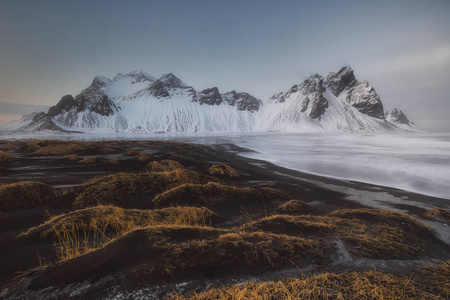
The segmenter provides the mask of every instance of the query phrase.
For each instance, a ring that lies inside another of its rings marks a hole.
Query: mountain
[[[21,120],[5,125],[2,130],[12,132],[29,131],[128,132],[255,132],[278,131],[303,132],[308,131],[361,131],[366,132],[399,130],[416,131],[417,127],[400,111],[384,112],[383,105],[374,88],[366,81],[361,82],[357,80],[351,67],[347,66],[335,73],[333,72],[324,78],[317,74],[312,75],[303,82],[295,85],[287,91],[276,94],[263,102],[248,93],[233,91],[222,93],[215,87],[198,91],[171,73],[163,75],[158,79],[140,70],[125,74],[119,73],[112,80],[104,77],[96,76],[90,86],[74,97],[70,95],[63,96],[57,104],[49,108],[47,112],[41,112],[25,115]]]

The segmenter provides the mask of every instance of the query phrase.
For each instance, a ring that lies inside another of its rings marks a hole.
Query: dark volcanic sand
[[[45,183],[55,187],[78,187],[86,180],[103,174],[122,172],[138,172],[146,170],[146,164],[138,162],[137,156],[126,155],[128,151],[133,149],[153,153],[157,159],[163,158],[178,159],[186,168],[203,173],[213,164],[226,164],[236,169],[242,175],[236,179],[220,179],[227,185],[259,187],[272,187],[289,193],[292,199],[299,199],[311,205],[315,209],[311,214],[322,215],[336,209],[365,207],[360,203],[347,199],[348,195],[344,191],[358,191],[391,195],[405,202],[393,206],[405,211],[415,216],[421,216],[427,209],[409,205],[410,200],[421,201],[435,207],[449,209],[447,200],[414,194],[399,190],[355,182],[345,181],[317,176],[279,167],[268,162],[250,159],[237,155],[241,152],[250,151],[230,144],[208,145],[197,145],[193,148],[181,143],[161,142],[151,141],[159,147],[142,147],[137,141],[121,142],[124,151],[114,154],[100,155],[94,151],[82,153],[79,157],[95,156],[99,158],[98,163],[85,165],[63,159],[59,156],[34,157],[20,150],[6,151],[19,157],[18,161],[7,163],[0,163],[0,181],[6,183],[22,181],[36,181]],[[48,214],[55,215],[72,211],[72,202],[63,197],[52,202],[27,210],[0,213],[0,286],[6,285],[15,277],[25,271],[39,266],[39,259],[45,261],[53,257],[55,252],[52,240],[39,238],[17,239],[17,235],[31,227],[39,225],[46,220]],[[242,219],[241,211],[236,212],[236,208],[225,205],[218,208],[228,220],[217,226],[228,227],[239,223]],[[266,208],[247,206],[245,213],[255,217],[262,215],[264,210],[273,211],[280,203],[270,203]],[[114,157],[122,160],[119,165],[109,165],[104,162]],[[12,142],[22,149],[26,145],[25,141]],[[341,192],[327,186],[338,186]]]

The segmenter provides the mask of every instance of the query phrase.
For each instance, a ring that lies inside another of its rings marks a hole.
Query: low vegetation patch
[[[289,195],[282,191],[269,188],[265,188],[255,189],[246,187],[244,188],[234,187],[212,182],[205,184],[186,184],[176,187],[157,196],[153,201],[156,207],[181,206],[205,206],[214,204],[220,202],[229,201],[231,205],[236,205],[236,203],[256,202],[255,201],[263,203],[264,201],[283,200],[289,199]]]
[[[332,238],[342,240],[354,258],[373,258],[377,259],[408,258],[415,258],[424,256],[426,252],[426,242],[435,240],[434,232],[424,224],[412,218],[407,215],[390,211],[369,209],[358,209],[354,210],[342,210],[333,212],[330,216],[290,215],[275,215],[248,223],[247,227],[260,229],[268,232],[281,233],[305,237],[311,236]]]
[[[169,172],[147,173],[120,173],[98,177],[85,183],[83,189],[77,197],[73,205],[78,208],[87,207],[96,205],[113,204],[126,204],[128,196],[138,195],[146,199],[146,203],[150,206],[154,196],[176,186],[187,183],[205,184],[212,181],[217,181],[216,178],[200,174],[196,172],[188,170],[177,170]]]
[[[93,164],[98,162],[98,158],[97,157],[89,156],[91,157],[86,157],[78,162],[81,164]]]
[[[1,152],[0,150],[0,163],[4,163],[11,162],[18,160],[19,159],[15,156],[11,154],[6,152]]]
[[[151,153],[145,152],[140,152],[138,160],[139,160],[139,162],[143,163],[147,163],[147,164],[153,160],[154,158],[154,157]]]
[[[39,288],[77,281],[82,281],[95,276],[105,276],[126,270],[128,283],[132,284],[137,287],[145,287],[164,284],[171,282],[249,274],[257,274],[263,271],[279,268],[283,266],[301,265],[322,258],[323,254],[319,242],[295,237],[259,232],[250,233],[223,229],[216,229],[205,227],[179,226],[159,226],[134,230],[121,237],[109,243],[102,248],[53,267],[43,271],[33,279],[30,287]]]
[[[136,150],[129,150],[127,153],[128,156],[136,156],[140,155],[140,152]]]
[[[55,198],[59,194],[57,190],[46,184],[37,182],[30,182],[26,181],[22,182],[0,185],[0,211],[8,211],[20,209],[27,209],[48,201]]]
[[[60,144],[52,144],[41,148],[33,152],[32,155],[37,156],[57,156],[68,155],[73,154],[79,151],[85,149],[79,145],[75,143],[62,143]]]
[[[434,291],[432,284],[424,285],[422,281],[415,280],[415,278],[392,275],[376,271],[359,273],[355,272],[348,272],[339,274],[327,273],[305,276],[298,278],[275,281],[241,284],[212,289],[199,293],[178,294],[168,298],[173,300],[190,299],[309,299],[394,299],[400,300],[407,299],[446,299],[449,294],[444,291]],[[448,285],[448,277],[450,273],[446,272],[446,277],[441,277],[436,283],[436,285]]]
[[[19,148],[15,145],[13,144],[7,144],[0,146],[1,151],[2,150],[9,151],[13,150],[17,150]]]
[[[79,160],[79,156],[75,154],[69,154],[71,155],[67,155],[62,158],[69,161],[77,161]]]
[[[172,171],[180,169],[184,169],[183,165],[177,162],[172,160],[164,159],[165,160],[158,161],[154,161],[150,163],[149,163],[147,167],[149,172],[165,172]]]
[[[307,214],[311,212],[312,210],[310,206],[302,201],[298,200],[291,200],[280,206],[277,209],[277,213],[282,214],[290,214],[294,215],[301,214]]]
[[[216,175],[232,178],[238,178],[240,173],[233,168],[225,164],[221,164],[219,165],[214,165],[208,169],[208,173],[211,175]]]
[[[21,234],[22,237],[36,236],[47,237],[56,239],[57,255],[57,261],[66,260],[86,253],[102,247],[112,240],[120,237],[132,230],[154,226],[168,225],[181,226],[207,226],[222,220],[219,216],[213,212],[205,208],[193,208],[189,207],[177,208],[169,208],[158,210],[148,210],[124,209],[112,206],[100,206],[78,210],[65,214],[50,218],[48,221]]]
[[[119,165],[121,161],[119,158],[113,158],[109,159],[107,162],[106,160],[106,164],[113,165]]]
[[[442,209],[434,208],[436,209],[432,209],[423,214],[423,217],[429,219],[440,222],[450,224],[450,212],[447,211]]]

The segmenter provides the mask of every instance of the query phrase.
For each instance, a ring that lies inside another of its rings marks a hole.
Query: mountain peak
[[[156,79],[154,77],[147,73],[141,70],[135,70],[125,74],[121,73],[119,73],[115,76],[113,80],[116,81],[117,81],[124,78],[132,78],[132,83],[140,82],[145,81],[154,82]]]
[[[344,90],[348,90],[352,88],[358,84],[358,82],[355,77],[353,69],[349,66],[344,66],[336,73],[332,72],[328,74],[326,78],[325,83],[336,97],[340,95]]]
[[[167,73],[162,76],[158,79],[167,87],[170,88],[178,88],[187,87],[187,85],[172,73]]]

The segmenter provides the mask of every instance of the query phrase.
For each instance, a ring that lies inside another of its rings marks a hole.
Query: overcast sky
[[[30,110],[30,105],[55,105],[65,93],[75,95],[88,86],[96,75],[112,78],[118,73],[141,69],[156,77],[171,72],[198,90],[217,85],[222,93],[230,90],[245,91],[263,100],[277,92],[284,91],[315,73],[325,76],[345,65],[351,65],[359,81],[368,80],[381,97],[386,109],[400,108],[423,129],[434,131],[450,131],[450,0],[399,1],[212,1],[161,1],[34,1],[1,0],[0,5],[0,102],[15,103],[15,109],[0,103],[0,122]]]

